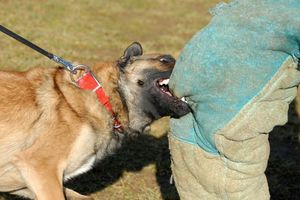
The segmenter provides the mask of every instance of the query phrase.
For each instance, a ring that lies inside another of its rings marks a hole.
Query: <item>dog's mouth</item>
[[[169,89],[169,78],[162,78],[158,80],[157,79],[156,84],[157,86],[160,91],[165,94],[171,97],[175,97],[174,96]]]
[[[160,102],[156,102],[161,106],[161,113],[163,109],[165,112],[166,110],[166,115],[170,115],[172,117],[177,118],[182,116],[190,112],[190,109],[184,97],[180,99],[173,94],[170,90],[169,87],[169,78],[160,78],[156,80],[156,86],[161,94],[162,94],[162,99],[161,97]]]
[[[167,95],[172,98],[178,99],[180,98],[178,98],[172,94],[172,93],[169,88],[169,78],[162,78],[156,81],[158,82],[156,84],[159,90],[166,95]],[[187,99],[186,101],[185,97],[182,97],[180,100],[186,103],[187,103]]]

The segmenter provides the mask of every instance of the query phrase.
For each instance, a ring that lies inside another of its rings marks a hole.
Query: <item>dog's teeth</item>
[[[168,85],[169,81],[169,79],[166,79],[162,81],[158,84],[161,85]]]
[[[186,103],[188,103],[188,102],[185,97],[182,97],[181,100],[182,101]]]

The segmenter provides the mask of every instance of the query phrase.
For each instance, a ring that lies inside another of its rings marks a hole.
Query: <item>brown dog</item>
[[[168,89],[167,82],[176,60],[168,55],[142,55],[142,48],[139,43],[134,43],[125,50],[123,56],[115,63],[105,63],[91,68],[95,75],[101,82],[106,93],[110,98],[112,106],[124,128],[124,132],[120,133],[114,130],[112,116],[98,100],[94,92],[78,88],[71,79],[69,73],[61,68],[35,68],[25,72],[0,72],[0,191],[23,196],[33,199],[44,200],[82,199],[93,199],[81,195],[69,189],[63,188],[63,181],[85,172],[90,169],[95,161],[101,159],[113,150],[125,133],[129,134],[142,132],[155,120],[163,116],[169,115],[173,117],[181,117],[190,111],[187,105],[172,95]],[[81,70],[75,75],[75,79],[82,75]]]

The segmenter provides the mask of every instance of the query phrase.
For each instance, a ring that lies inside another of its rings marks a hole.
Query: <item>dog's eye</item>
[[[144,84],[145,83],[141,80],[137,80],[139,81],[137,82],[139,86],[143,86]]]

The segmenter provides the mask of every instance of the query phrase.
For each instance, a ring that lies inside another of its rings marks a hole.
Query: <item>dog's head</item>
[[[129,114],[129,126],[132,131],[143,132],[146,127],[155,120],[165,116],[170,116],[174,118],[178,118],[190,112],[190,109],[186,103],[175,97],[169,89],[168,84],[169,78],[175,64],[175,60],[171,55],[149,54],[143,55],[143,49],[139,43],[135,42],[126,49],[123,56],[118,61],[120,72],[119,86],[127,106]]]

